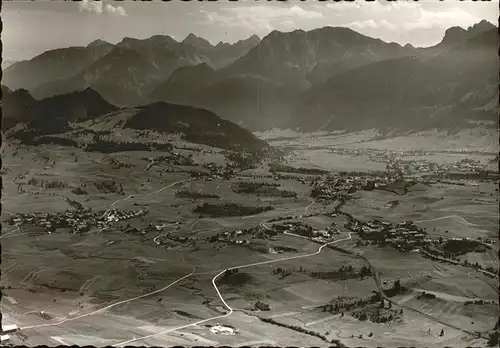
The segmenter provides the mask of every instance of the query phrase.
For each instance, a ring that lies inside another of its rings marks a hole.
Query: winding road
[[[114,344],[113,347],[116,347],[125,345],[142,340],[154,337],[193,326],[199,325],[209,321],[222,318],[227,317],[233,313],[235,309],[228,305],[221,293],[216,283],[216,281],[220,276],[224,274],[226,270],[222,270],[212,278],[212,284],[221,301],[228,310],[228,312],[224,314],[201,320],[188,324],[168,329],[152,334]],[[340,239],[326,243],[320,246],[316,252],[309,254],[295,256],[247,264],[230,267],[240,269],[278,262],[315,256],[321,253],[322,250],[329,245],[351,239],[351,232],[349,232],[349,236],[346,238]]]
[[[222,303],[227,310],[226,313],[183,325],[166,329],[153,334],[137,337],[112,345],[116,347],[127,345],[131,343],[166,334],[183,329],[230,316],[236,309],[231,307],[224,298],[217,284],[217,280],[228,270],[226,269],[209,272],[204,272],[203,274],[218,272],[211,280],[213,287]],[[195,273],[196,266],[192,272],[183,276],[163,287],[157,290],[132,298],[114,303],[92,312],[80,315],[73,318],[66,318],[58,322],[21,327],[20,329],[23,330],[45,327],[57,326],[72,321],[98,314],[116,306],[159,293],[192,276],[200,273]],[[356,254],[366,261],[372,270],[376,284],[383,298],[391,303],[400,307],[417,313],[431,320],[451,328],[461,331],[470,335],[476,334],[438,319],[421,311],[396,302],[392,300],[384,293],[378,273],[369,260],[361,254]],[[351,239],[352,232],[348,232],[348,237],[325,243],[320,246],[317,251],[312,253],[281,258],[233,266],[228,269],[236,268],[240,269],[254,267],[267,264],[311,257],[320,254],[325,247],[344,241]],[[121,201],[125,201],[138,196],[142,196],[160,193],[164,190],[184,182],[188,182],[193,179],[185,179],[173,183],[163,187],[153,192],[147,193],[132,194],[124,198],[115,201],[109,205],[106,212],[110,210]],[[305,213],[317,202],[313,201],[303,209]],[[444,219],[452,216],[422,221],[416,221],[416,223]],[[270,228],[265,224],[269,220],[265,220],[259,224],[269,230]],[[1,238],[15,232],[19,231],[19,225],[16,229],[0,237]],[[295,237],[303,237],[289,233],[285,233]],[[157,242],[158,235],[154,241]]]
[[[114,303],[94,311],[71,318],[65,318],[57,322],[26,326],[20,328],[20,330],[36,329],[37,328],[58,326],[62,324],[98,314],[114,307],[146,297],[150,296],[163,291],[188,278],[195,274],[196,266],[192,272],[179,278],[176,280],[161,288],[136,297]],[[236,266],[231,268],[244,268],[282,261],[313,256],[318,255],[327,245],[349,239],[351,239],[350,233],[348,238],[337,240],[323,245],[314,253],[277,259]],[[229,311],[228,313],[199,321],[179,328],[175,328],[171,331],[182,329],[182,328],[200,324],[207,321],[213,320],[227,316],[233,313],[233,309],[226,303],[215,282],[226,270],[220,270],[217,275],[212,278],[212,283],[219,297],[225,306]],[[166,189],[187,181],[191,181],[193,179],[187,179],[172,183],[153,192],[149,193],[133,195],[133,194],[121,199],[115,201],[108,206],[106,212],[121,201],[124,201],[139,195],[146,195],[159,193]],[[303,209],[307,211],[315,202],[313,202]],[[138,340],[145,339],[150,336],[146,337],[136,338],[130,342]],[[7,234],[9,234],[16,232],[20,229],[18,225],[17,228]],[[118,345],[129,343],[127,342],[121,343]],[[167,330],[163,333],[171,332]],[[209,273],[217,272],[216,270]]]

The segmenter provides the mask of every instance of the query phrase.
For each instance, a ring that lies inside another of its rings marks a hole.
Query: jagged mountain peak
[[[146,39],[142,39],[127,37],[125,37],[116,45],[122,47],[130,47],[128,48],[139,46],[144,47],[144,45],[149,46],[167,46],[175,44],[178,44],[178,42],[170,36],[166,35],[154,35]]]
[[[119,45],[123,44],[136,42],[140,40],[139,39],[130,37],[123,37],[123,39],[117,44]]]
[[[203,38],[199,37],[192,33],[190,33],[182,42],[182,43],[191,45],[197,48],[205,50],[213,49],[213,45],[207,40]]]
[[[172,37],[168,35],[154,35],[149,38],[145,40],[153,42],[156,43],[170,44],[177,43],[179,42]]]
[[[255,34],[246,39],[238,41],[239,42],[250,42],[257,43],[261,41],[260,37]]]
[[[443,44],[453,44],[457,42],[458,41],[462,41],[467,32],[464,28],[457,26],[449,28],[445,31],[445,32],[444,36],[441,42]]]
[[[277,38],[292,38],[304,35],[306,34],[306,31],[301,29],[297,29],[289,32],[283,32],[278,30],[274,30],[272,31],[267,35],[263,38],[262,42],[273,40]]]
[[[104,40],[100,39],[96,39],[87,45],[86,47],[93,47],[108,46],[112,46],[112,44]]]
[[[442,41],[441,42],[442,45],[455,45],[464,42],[477,36],[483,33],[496,28],[493,24],[485,20],[483,20],[471,26],[466,29],[458,26],[451,27],[446,30]]]
[[[468,28],[468,30],[475,30],[486,31],[495,28],[495,25],[486,20],[481,20],[480,22],[476,23]]]

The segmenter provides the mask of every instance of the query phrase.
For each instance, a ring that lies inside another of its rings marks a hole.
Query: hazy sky
[[[98,38],[114,43],[119,42],[124,37],[146,38],[158,34],[167,34],[180,41],[191,32],[214,43],[221,41],[232,42],[256,34],[262,37],[273,30],[288,31],[300,28],[306,30],[326,26],[346,26],[364,34],[390,42],[394,41],[402,44],[411,43],[416,46],[430,46],[440,41],[446,29],[452,26],[466,27],[485,19],[497,25],[499,0],[471,2],[467,1],[443,0],[400,1],[392,2],[383,1],[367,2],[363,1],[347,2],[322,1],[316,0],[279,2],[275,1],[251,0],[207,2],[174,0],[167,2],[156,0],[150,2],[128,1],[97,1],[85,0],[81,2],[40,0],[35,1],[19,0],[6,1],[2,2],[3,41],[3,60],[27,59],[49,49],[72,46],[82,46]]]

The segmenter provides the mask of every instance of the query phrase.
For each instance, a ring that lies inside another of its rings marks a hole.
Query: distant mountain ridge
[[[308,31],[300,30],[285,33],[274,30],[261,40],[256,36],[231,44],[219,43],[215,45],[191,33],[181,43],[166,35],[156,35],[144,40],[125,38],[115,46],[98,40],[86,48],[91,51],[110,50],[98,59],[84,59],[84,68],[67,77],[68,63],[52,79],[30,89],[36,99],[91,87],[112,104],[124,107],[160,102],[186,105],[207,109],[224,118],[253,130],[264,130],[276,127],[306,130],[325,130],[349,127],[423,127],[467,124],[466,119],[490,119],[499,106],[494,96],[498,77],[498,28],[486,21],[482,21],[466,29],[455,27],[448,29],[440,43],[432,47],[422,48],[385,42],[343,27],[326,27]],[[9,74],[27,76],[14,64]],[[29,69],[40,69],[45,65],[37,63]]]
[[[54,80],[68,77],[83,69],[104,56],[112,49],[112,45],[103,41],[99,44],[96,44],[85,47],[74,47],[64,48],[47,51],[27,61],[20,61],[9,66],[3,71],[2,84],[6,85],[13,90],[23,88],[31,91],[41,84],[49,82]]]
[[[326,27],[309,31],[298,30],[286,33],[274,31],[265,37],[245,55],[224,68],[219,69],[208,78],[206,74],[201,73],[192,78],[191,86],[187,88],[185,83],[177,87],[181,92],[171,92],[177,88],[170,79],[156,89],[151,95],[151,101],[179,102],[209,109],[226,118],[240,123],[246,127],[260,130],[275,127],[286,127],[297,97],[313,84],[320,83],[329,76],[376,61],[413,54],[413,49],[371,38],[347,28],[337,27]]]
[[[237,43],[213,46],[206,40],[190,35],[182,43],[166,35],[155,35],[147,39],[125,38],[115,45],[102,40],[96,40],[84,47],[73,47],[48,51],[30,60],[15,63],[5,69],[2,83],[14,90],[22,88],[30,91],[36,98],[40,99],[89,87],[99,92],[107,99],[117,105],[129,105],[147,101],[146,96],[153,91],[156,86],[168,78],[171,73],[180,67],[199,64],[204,62],[217,67],[227,64],[245,54],[255,43],[255,36]]]
[[[449,128],[466,126],[469,119],[478,119],[498,122],[498,33],[496,29],[491,29],[453,47],[449,50],[432,58],[423,60],[416,57],[405,57],[379,62],[339,74],[328,80],[325,84],[316,86],[305,93],[298,103],[294,113],[295,125],[304,130],[315,130],[322,127],[326,130],[337,128],[359,129],[372,128]],[[306,122],[302,116],[306,113],[315,115]]]
[[[309,31],[300,30],[284,33],[275,30],[263,38],[259,44],[229,66],[221,70],[221,74],[232,75],[243,73],[255,74],[269,78],[281,83],[295,83],[301,86],[307,87],[316,82],[311,77],[315,68],[327,66],[335,72],[380,60],[411,54],[412,52],[395,43],[386,43],[379,39],[375,39],[358,33],[351,29],[342,27],[326,27]]]

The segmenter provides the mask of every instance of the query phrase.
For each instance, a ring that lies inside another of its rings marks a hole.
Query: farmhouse
[[[17,330],[18,329],[17,325],[13,324],[9,324],[11,325],[3,325],[2,328],[2,332],[3,334],[13,332]]]

